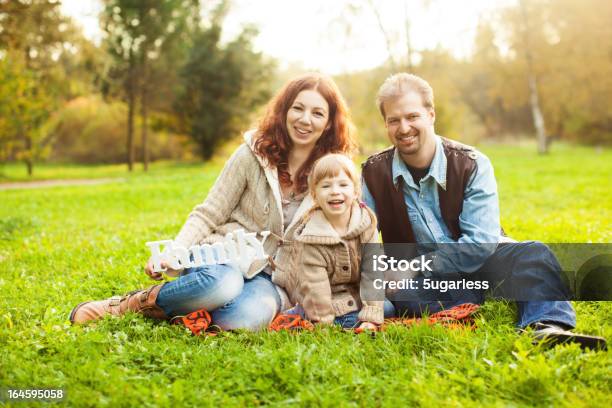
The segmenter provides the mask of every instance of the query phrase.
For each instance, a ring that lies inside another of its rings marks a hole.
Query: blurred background
[[[612,133],[612,2],[605,0],[475,0],[463,2],[448,0],[315,0],[207,1],[185,0],[0,0],[0,175],[7,166],[19,166],[28,176],[36,173],[36,167],[50,163],[73,164],[126,164],[130,170],[147,171],[150,162],[164,160],[190,162],[209,159],[227,144],[237,143],[241,132],[254,125],[266,102],[287,79],[313,69],[333,76],[351,108],[363,155],[387,145],[382,121],[374,103],[376,90],[387,76],[398,71],[408,71],[426,78],[435,89],[438,134],[473,144],[532,144],[534,151],[545,155],[554,143],[590,145],[601,151],[612,143]]]

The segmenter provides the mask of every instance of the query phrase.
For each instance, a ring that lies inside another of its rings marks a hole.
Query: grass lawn
[[[546,349],[531,345],[529,337],[515,334],[513,305],[489,301],[478,315],[476,331],[451,331],[438,327],[394,328],[373,338],[348,334],[331,327],[297,335],[285,333],[225,333],[215,337],[193,337],[180,327],[149,321],[137,315],[109,319],[83,327],[71,327],[66,317],[74,305],[85,300],[106,297],[150,284],[141,269],[148,256],[145,241],[174,237],[192,207],[203,199],[223,164],[219,160],[203,165],[155,164],[149,174],[127,174],[122,166],[41,166],[35,170],[39,178],[122,177],[122,181],[100,185],[0,191],[0,388],[65,388],[70,406],[89,406],[250,405],[294,405],[481,406],[605,406],[612,398],[612,360],[609,352],[582,352],[574,345]],[[546,157],[538,157],[533,147],[483,147],[495,166],[500,191],[502,222],[507,232],[517,240],[535,239],[547,242],[612,242],[612,195],[611,190],[612,152],[559,145]],[[578,330],[612,339],[612,302],[577,302]],[[2,182],[25,179],[16,166],[6,166]]]

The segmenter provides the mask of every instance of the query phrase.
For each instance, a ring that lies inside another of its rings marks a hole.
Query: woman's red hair
[[[268,164],[277,168],[281,185],[286,186],[294,186],[299,193],[307,190],[307,179],[314,162],[328,153],[338,153],[351,154],[356,148],[354,129],[346,104],[337,86],[332,79],[321,74],[314,73],[297,78],[288,82],[269,103],[265,115],[259,123],[255,145],[255,151],[267,160]],[[316,90],[327,102],[329,106],[329,119],[331,126],[321,135],[309,157],[292,180],[288,170],[288,157],[293,144],[289,136],[286,124],[287,113],[298,94],[305,90]]]

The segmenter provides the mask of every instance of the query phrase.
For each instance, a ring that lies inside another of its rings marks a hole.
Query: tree
[[[470,60],[460,64],[453,70],[455,81],[462,100],[477,117],[484,128],[485,137],[494,138],[501,137],[508,133],[521,132],[525,127],[525,103],[520,103],[507,104],[506,100],[515,101],[520,98],[508,93],[515,88],[522,89],[523,77],[518,75],[514,72],[516,67],[509,61],[504,60],[495,42],[496,34],[491,23],[481,20],[477,28],[473,53]]]
[[[4,118],[0,124],[0,133],[6,135],[5,159],[12,154],[19,160],[23,160],[27,164],[28,175],[32,176],[34,160],[44,157],[48,152],[50,138],[42,132],[41,125],[48,116],[49,107],[54,105],[54,100],[46,91],[45,87],[40,85],[40,79],[36,72],[26,68],[24,63],[17,56],[13,58],[0,61],[0,81],[3,85],[0,94],[0,117]]]
[[[168,61],[172,64],[179,64],[185,59],[181,52],[189,47],[191,38],[182,35],[186,32],[190,36],[196,28],[199,21],[199,2],[192,0],[147,0],[139,3],[139,15],[141,30],[144,37],[139,55],[139,80],[141,111],[141,122],[142,156],[144,171],[148,169],[149,154],[147,128],[148,130],[148,112],[156,93],[162,88],[172,83],[167,80],[177,68],[163,62]],[[155,92],[150,91],[155,88]]]
[[[403,28],[398,27],[394,28],[390,26],[383,16],[384,7],[379,3],[374,0],[359,0],[347,4],[341,15],[336,20],[347,27],[345,31],[347,36],[351,35],[355,17],[371,14],[375,19],[378,29],[384,40],[388,56],[389,70],[394,73],[403,70],[411,73],[415,72],[414,58],[419,52],[414,47],[411,34],[412,18],[410,10],[419,4],[427,9],[431,4],[432,0],[403,0]],[[398,8],[398,3],[386,4],[387,7],[392,7],[396,12]],[[403,58],[405,62],[401,62]]]
[[[525,0],[521,0],[519,3],[523,24],[521,28],[522,34],[522,46],[526,61],[529,92],[529,99],[536,133],[538,150],[539,155],[548,153],[548,145],[544,117],[539,103],[540,98],[538,90],[538,79],[534,67],[534,63],[535,54],[531,44],[531,39],[530,14]]]
[[[612,31],[609,22],[612,17],[612,3],[602,0],[587,0],[579,4],[569,0],[522,0],[517,7],[510,7],[502,12],[502,26],[506,30],[508,42],[511,46],[510,57],[503,63],[514,71],[524,84],[525,94],[513,99],[507,96],[517,92],[514,80],[506,84],[506,100],[515,106],[527,102],[531,109],[538,140],[538,152],[547,152],[552,136],[545,132],[544,123],[554,137],[576,140],[583,142],[609,142],[612,134],[612,119],[607,102],[612,94],[612,73],[609,52],[612,46]]]
[[[139,24],[138,15],[137,1],[129,0],[115,0],[106,2],[106,6],[102,16],[104,30],[108,34],[105,41],[114,62],[109,74],[114,79],[121,80],[124,97],[127,99],[128,109],[126,147],[126,157],[129,171],[132,171],[134,162],[134,142],[133,138],[134,128],[134,118],[136,98],[136,68],[138,47],[141,41],[137,28]]]
[[[34,160],[42,156],[49,141],[42,133],[40,127],[57,105],[64,91],[61,85],[63,77],[62,71],[57,62],[61,57],[73,31],[70,21],[60,13],[59,2],[51,0],[20,1],[0,2],[0,46],[2,63],[4,95],[12,93],[12,97],[4,101],[2,110],[11,116],[3,120],[4,132],[12,132],[12,147],[16,156],[26,163],[28,174],[32,176]]]
[[[270,97],[269,88],[266,84],[270,78],[272,66],[263,59],[262,55],[252,50],[252,39],[257,31],[249,26],[234,40],[224,46],[220,45],[221,27],[226,5],[222,4],[213,14],[210,25],[200,30],[196,37],[187,62],[181,73],[184,86],[183,91],[176,104],[176,111],[180,118],[183,128],[199,145],[202,158],[206,160],[211,157],[215,149],[219,144],[235,135],[247,124],[254,109]]]
[[[105,9],[102,15],[103,26],[107,34],[106,43],[114,62],[110,72],[110,81],[117,80],[121,82],[121,94],[127,100],[128,108],[126,151],[128,167],[131,172],[135,160],[134,137],[135,116],[138,102],[140,102],[142,149],[142,155],[145,171],[148,167],[149,153],[147,138],[149,108],[158,88],[167,84],[167,79],[159,71],[169,67],[161,61],[169,55],[176,56],[175,48],[188,48],[189,44],[182,34],[187,29],[193,30],[197,24],[199,11],[198,1],[192,0],[107,0]],[[174,60],[174,64],[182,62]],[[150,90],[156,89],[155,93]]]
[[[589,0],[579,3],[568,0],[556,0],[553,7],[546,8],[547,27],[545,27],[548,41],[545,57],[549,67],[547,72],[548,80],[540,84],[541,93],[546,103],[543,104],[544,115],[553,135],[557,137],[587,143],[612,143],[612,114],[609,108],[609,101],[612,94],[612,64],[610,64],[610,51],[612,47],[612,27],[609,23],[612,18],[612,3],[604,0]]]

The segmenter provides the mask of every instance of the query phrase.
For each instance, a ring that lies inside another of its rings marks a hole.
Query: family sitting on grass
[[[436,136],[433,90],[423,78],[401,72],[388,78],[379,89],[377,102],[392,147],[368,158],[363,165],[361,180],[349,156],[356,147],[349,111],[335,83],[328,77],[314,73],[290,81],[271,101],[256,130],[245,133],[245,141],[231,156],[203,203],[195,207],[174,242],[186,248],[199,244],[222,242],[226,234],[241,229],[251,232],[271,231],[264,244],[266,254],[271,255],[270,263],[255,263],[242,272],[233,264],[213,264],[183,269],[177,279],[124,295],[80,304],[71,311],[70,322],[79,323],[133,311],[155,319],[176,320],[195,312],[211,318],[213,324],[223,330],[266,328],[289,315],[298,315],[307,322],[376,331],[386,318],[436,313],[468,303],[481,304],[484,300],[484,290],[459,291],[442,301],[422,293],[422,298],[394,296],[389,299],[374,299],[363,295],[380,273],[361,264],[365,244],[377,243],[380,231],[384,243],[422,244],[439,243],[492,244],[492,249],[467,257],[439,254],[437,273],[456,270],[463,278],[484,279],[496,286],[529,281],[524,299],[568,299],[557,260],[547,246],[537,242],[514,242],[504,237],[500,225],[497,186],[490,160],[474,148]],[[536,340],[579,343],[582,348],[606,348],[605,339],[574,333],[575,312],[569,300],[529,300],[517,302],[520,329],[528,328]],[[154,271],[151,260],[144,269],[152,279],[162,280],[162,273]]]

